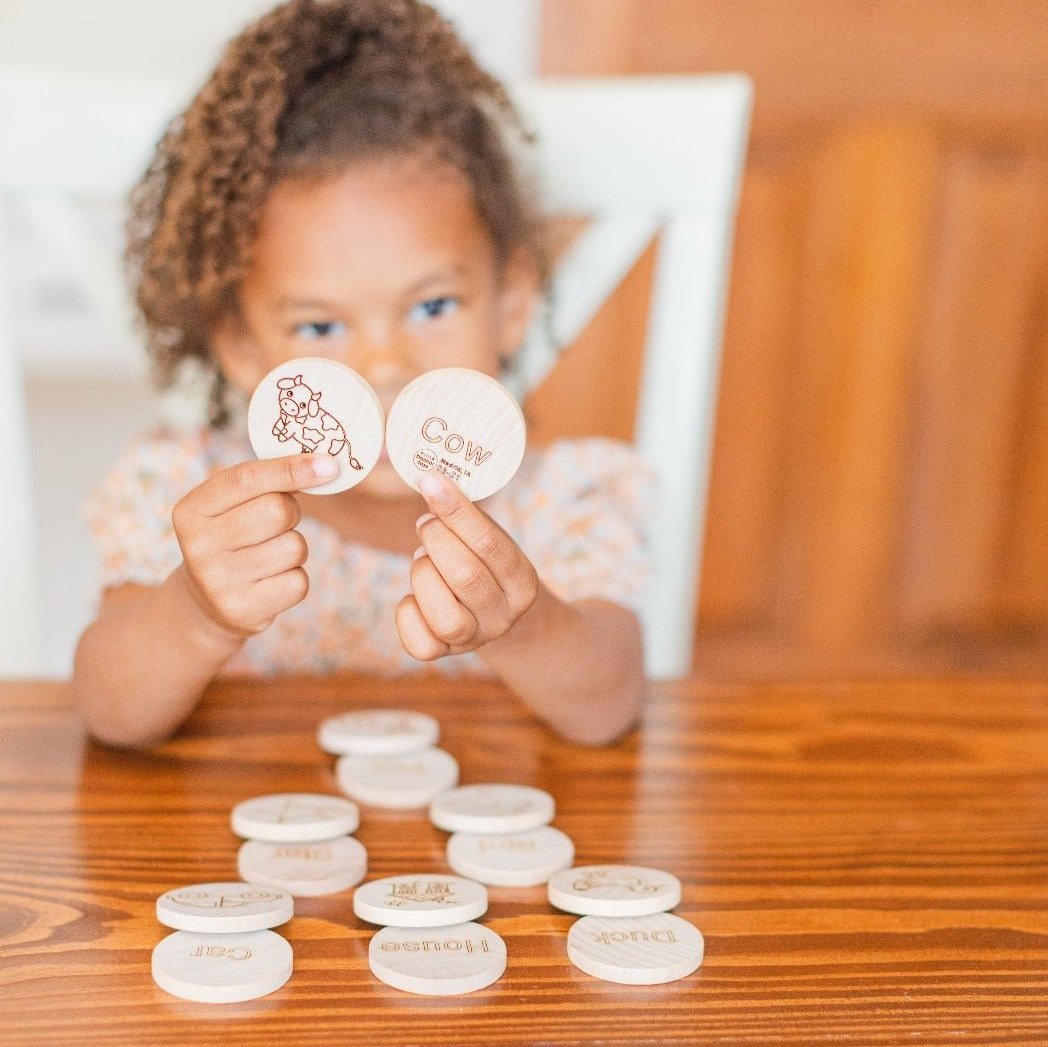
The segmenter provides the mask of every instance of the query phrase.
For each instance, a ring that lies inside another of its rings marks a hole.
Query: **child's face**
[[[248,273],[240,289],[240,320],[227,322],[214,336],[215,349],[226,378],[248,395],[271,368],[299,356],[329,357],[355,368],[375,389],[387,412],[398,392],[415,376],[437,367],[460,366],[497,376],[501,358],[512,354],[523,340],[538,291],[537,273],[522,250],[499,272],[491,239],[478,214],[467,178],[448,166],[426,167],[421,162],[402,159],[356,165],[323,182],[286,179],[274,188],[264,206]],[[384,457],[359,488],[386,497],[413,496]]]

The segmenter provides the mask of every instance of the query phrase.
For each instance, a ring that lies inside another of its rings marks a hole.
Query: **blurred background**
[[[731,678],[971,674],[1042,676],[1048,663],[1048,135],[1048,5],[1035,0],[922,0],[782,2],[778,0],[439,0],[486,65],[503,78],[743,71],[755,81],[753,124],[734,247],[701,582],[695,665],[701,675]],[[11,208],[9,269],[17,303],[16,332],[28,384],[36,494],[41,506],[50,668],[65,673],[75,638],[92,611],[94,562],[78,515],[83,496],[134,431],[149,426],[157,408],[111,272],[119,249],[119,209],[87,200],[80,210],[91,239],[72,239],[46,211]],[[187,0],[177,4],[115,0],[0,0],[0,60],[185,80],[186,96],[211,66],[224,39],[270,3]],[[630,439],[654,250],[650,249],[529,404],[536,438],[592,432]],[[85,291],[84,269],[97,275]]]

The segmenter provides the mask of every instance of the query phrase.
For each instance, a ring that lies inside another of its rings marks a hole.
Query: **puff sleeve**
[[[179,435],[159,433],[139,439],[129,446],[88,497],[84,507],[84,517],[101,561],[100,581],[103,588],[129,583],[152,585],[161,583],[181,562],[181,553],[172,525],[171,514],[176,502],[206,477],[209,471],[201,439],[192,434]]]
[[[545,451],[515,501],[518,541],[535,566],[540,577],[558,597],[570,601],[592,598],[609,600],[637,610],[651,568],[650,521],[657,507],[658,480],[654,469],[628,444],[604,438],[588,438],[555,442]]]

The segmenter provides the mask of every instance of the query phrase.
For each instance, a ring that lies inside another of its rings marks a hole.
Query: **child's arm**
[[[640,628],[636,616],[628,609],[607,601],[587,600],[566,604],[539,582],[537,600],[511,631],[480,649],[480,655],[531,708],[567,739],[589,745],[608,745],[633,726],[639,713],[645,686]]]
[[[308,551],[296,527],[302,513],[291,493],[330,480],[338,465],[328,457],[296,456],[240,464],[220,471],[189,493],[175,508],[172,518],[184,562],[159,586],[127,585],[106,594],[99,616],[80,638],[71,686],[93,736],[114,745],[137,746],[153,744],[169,736],[191,712],[208,684],[248,637],[266,628],[278,614],[303,600],[309,587],[303,567]]]
[[[608,601],[586,600],[570,604],[559,599],[539,581],[532,564],[512,539],[450,481],[438,476],[439,491],[422,491],[435,516],[421,518],[418,531],[426,555],[417,557],[412,566],[412,591],[397,608],[397,628],[406,650],[416,658],[430,660],[474,649],[540,717],[569,739],[588,744],[607,744],[628,729],[636,719],[645,687],[639,624],[632,612]]]

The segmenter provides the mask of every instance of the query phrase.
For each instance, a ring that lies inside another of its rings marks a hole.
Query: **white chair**
[[[540,136],[539,160],[549,212],[593,215],[595,219],[562,260],[555,275],[557,308],[553,320],[556,345],[570,345],[655,236],[659,239],[635,438],[637,447],[666,480],[660,510],[652,522],[657,564],[643,613],[648,673],[654,678],[687,674],[691,665],[698,572],[731,241],[748,130],[752,85],[740,74],[695,77],[546,80],[518,85],[513,92]],[[75,195],[121,197],[139,172],[167,116],[185,102],[176,85],[64,75],[32,69],[0,68],[0,442],[9,456],[5,497],[0,500],[0,675],[41,673],[40,568],[30,493],[20,359],[11,332],[12,302],[4,297],[5,245],[3,215],[15,196],[34,198],[38,224],[65,256],[87,258],[91,252],[66,205]],[[555,363],[557,351],[538,322],[527,340],[518,374],[518,396],[538,387]],[[119,292],[100,266],[84,274],[88,294],[129,344]]]
[[[691,671],[699,561],[703,531],[731,242],[748,132],[752,87],[743,75],[543,80],[517,93],[539,135],[541,166],[550,213],[588,214],[596,218],[561,262],[555,275],[554,342],[570,346],[654,238],[659,235],[635,435],[635,444],[664,480],[661,504],[651,523],[655,570],[645,595],[643,618],[647,674],[653,678],[682,676]],[[537,387],[555,362],[557,349],[539,324],[526,345],[522,379],[525,390]]]

